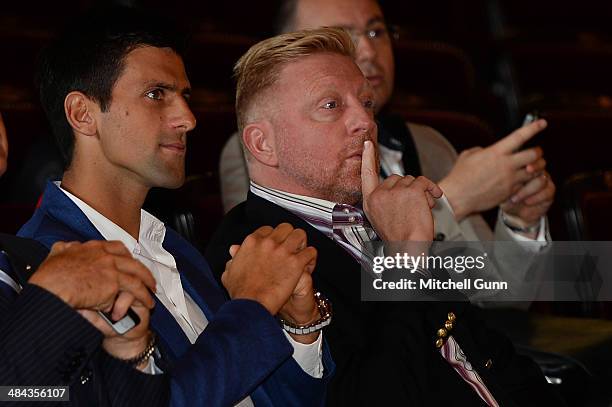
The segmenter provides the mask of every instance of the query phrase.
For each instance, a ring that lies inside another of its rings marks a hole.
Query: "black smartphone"
[[[528,113],[525,116],[521,127],[526,126],[542,118],[537,110],[533,110]],[[517,151],[526,149],[537,146],[540,143],[538,135],[533,137],[521,146]]]
[[[532,123],[536,121],[540,118],[539,112],[535,110],[526,114],[526,115],[522,124],[522,128],[523,127]]]
[[[111,314],[100,311],[98,311],[99,315],[112,327],[114,331],[120,335],[124,334],[136,326],[140,323],[140,319],[136,313],[130,308],[129,308],[125,316],[121,319],[117,321],[113,322],[112,319]]]

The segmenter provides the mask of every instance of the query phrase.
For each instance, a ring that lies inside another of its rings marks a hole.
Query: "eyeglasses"
[[[352,28],[343,27],[349,34],[355,46],[358,46],[360,40],[362,36],[369,40],[367,41],[377,42],[388,41],[392,38],[397,41],[398,37],[396,28],[392,26],[382,25],[382,24],[374,27],[363,30]]]

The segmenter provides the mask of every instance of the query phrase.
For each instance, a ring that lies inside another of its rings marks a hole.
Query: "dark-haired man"
[[[180,54],[182,43],[166,20],[122,8],[103,11],[73,27],[51,48],[43,59],[39,76],[41,99],[66,163],[66,169],[61,182],[48,185],[39,209],[20,231],[20,235],[35,238],[48,247],[57,240],[120,240],[130,253],[150,269],[156,281],[156,307],[151,320],[161,357],[155,360],[155,372],[167,372],[171,379],[171,401],[173,405],[319,405],[323,402],[325,383],[331,372],[331,362],[323,347],[320,329],[326,323],[319,307],[324,301],[313,294],[311,276],[316,260],[316,251],[308,246],[304,233],[286,224],[274,228],[262,227],[246,239],[227,268],[222,281],[233,300],[228,301],[214,280],[204,259],[192,246],[141,207],[151,187],[177,188],[183,183],[187,133],[195,127],[195,119],[188,106],[190,87]],[[275,318],[278,313],[286,322],[287,334]],[[291,327],[311,324],[311,328],[292,332]]]
[[[168,405],[169,385],[166,375],[149,375],[152,360],[148,357],[138,358],[150,343],[149,310],[155,304],[149,291],[155,289],[155,283],[150,271],[131,257],[123,245],[117,242],[55,243],[48,257],[46,248],[37,242],[0,233],[0,360],[0,386],[69,386],[65,398],[73,405],[125,406],[146,405]],[[111,312],[119,320],[131,305],[142,321],[125,335],[118,335],[95,311]],[[6,168],[8,145],[6,130],[0,114],[0,177]],[[128,363],[119,359],[129,360],[134,358],[139,359]]]

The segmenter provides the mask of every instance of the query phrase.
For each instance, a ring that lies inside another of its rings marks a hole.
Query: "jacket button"
[[[80,381],[82,385],[84,385],[91,379],[92,375],[92,371],[89,369],[88,369],[84,371],[80,378]]]
[[[445,239],[445,234],[443,233],[437,233],[434,238],[434,241],[444,241]]]

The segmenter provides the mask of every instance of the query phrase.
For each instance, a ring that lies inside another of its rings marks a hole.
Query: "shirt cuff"
[[[539,230],[536,239],[531,239],[520,234],[512,230],[505,225],[504,226],[507,230],[509,234],[515,241],[522,242],[534,242],[539,244],[526,245],[530,250],[535,252],[546,246],[548,242],[546,238],[547,234],[547,224],[546,219],[543,215],[540,220]]]
[[[311,344],[303,344],[296,341],[285,331],[283,329],[283,332],[294,349],[293,354],[294,359],[302,369],[312,377],[317,378],[323,377],[322,348],[322,342],[323,333],[321,330],[317,340]]]

